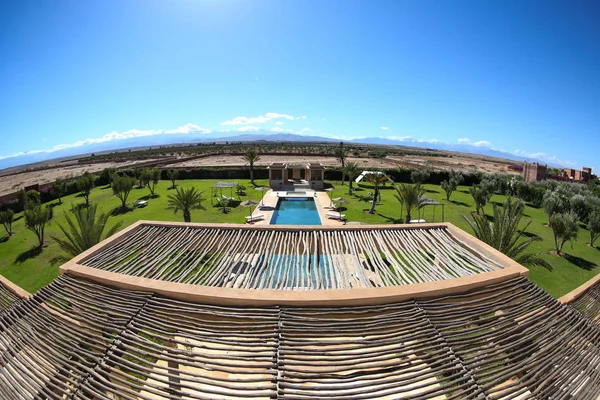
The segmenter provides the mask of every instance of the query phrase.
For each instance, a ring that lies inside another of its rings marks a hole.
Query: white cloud
[[[471,142],[470,138],[466,137],[462,137],[464,138],[459,138],[457,139],[458,143],[472,145],[470,146],[481,147],[491,147],[491,143],[489,141],[483,140],[478,141],[474,142]]]
[[[274,123],[276,124],[274,125],[284,125],[284,122],[278,121]]]
[[[164,132],[167,134],[181,134],[198,133],[207,134],[212,132],[210,129],[204,128],[197,125],[195,124],[189,123],[185,125],[172,130],[168,130]]]
[[[386,126],[381,126],[380,129],[383,130],[388,131],[390,128]]]
[[[307,132],[312,131],[312,129],[308,127],[306,127],[302,129],[298,132],[300,133],[304,133]]]
[[[275,132],[283,132],[287,131],[283,128],[279,127],[274,127],[270,129],[270,131]]]
[[[543,152],[537,152],[533,153],[524,151],[519,149],[516,150],[511,153],[513,154],[521,156],[528,158],[537,159],[546,162],[563,166],[576,167],[577,163],[567,160],[563,160],[555,156],[551,156]]]
[[[399,141],[399,142],[420,143],[440,143],[442,142],[435,138],[429,139],[421,138],[417,139],[410,136],[404,136],[400,137],[396,136],[386,136],[385,138],[389,140]]]
[[[301,116],[299,117],[294,118],[298,120],[301,119],[305,119],[308,117],[304,116]]]
[[[235,131],[245,132],[258,131],[260,128],[253,126],[243,126],[245,127],[236,128]]]
[[[264,123],[269,122],[276,119],[285,119],[289,120],[300,119],[305,119],[307,116],[299,117],[294,117],[290,115],[274,113],[267,113],[261,116],[255,117],[249,117],[239,116],[227,121],[222,122],[221,125],[238,125],[251,124]]]
[[[98,143],[102,143],[114,140],[120,140],[138,137],[158,135],[164,132],[161,130],[146,130],[133,129],[120,133],[119,132],[113,131],[98,138],[89,138],[87,139],[65,144],[59,144],[54,146],[49,149],[41,150],[31,150],[31,151],[15,153],[7,156],[0,156],[0,160],[8,158],[41,153],[50,153],[61,150],[71,148],[80,147],[87,144]]]

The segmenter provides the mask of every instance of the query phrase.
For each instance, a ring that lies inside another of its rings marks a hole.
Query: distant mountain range
[[[41,162],[52,159],[133,148],[161,146],[179,144],[188,144],[206,142],[256,142],[260,141],[277,142],[340,142],[340,140],[325,137],[302,135],[287,133],[274,133],[270,131],[259,130],[251,133],[229,136],[232,132],[213,132],[209,134],[161,134],[95,143],[91,143],[76,147],[66,148],[51,152],[42,152],[25,154],[0,160],[0,169],[22,165]],[[411,138],[397,139],[377,137],[344,140],[345,143],[356,143],[407,146],[476,154],[518,161],[537,161],[542,163],[546,162],[495,150],[488,148],[462,144],[450,144],[438,142],[433,143],[420,141]],[[549,164],[557,167],[561,166]]]

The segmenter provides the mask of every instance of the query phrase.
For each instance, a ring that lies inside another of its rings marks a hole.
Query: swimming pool
[[[313,198],[291,197],[284,198],[279,198],[279,200],[270,222],[272,224],[299,225],[321,225],[320,218]]]

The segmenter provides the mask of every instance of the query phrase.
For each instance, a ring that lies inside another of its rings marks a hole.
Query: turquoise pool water
[[[320,218],[313,198],[288,197],[286,198],[280,198],[277,206],[270,222],[272,224],[299,225],[321,225]]]

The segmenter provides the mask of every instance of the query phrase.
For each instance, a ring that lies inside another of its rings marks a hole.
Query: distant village
[[[549,179],[586,183],[593,177],[591,168],[584,167],[582,170],[578,170],[567,168],[562,169],[560,174],[553,174],[549,173],[548,165],[542,165],[536,162],[532,163],[529,163],[525,161],[522,168],[522,174],[526,182],[539,181]]]

